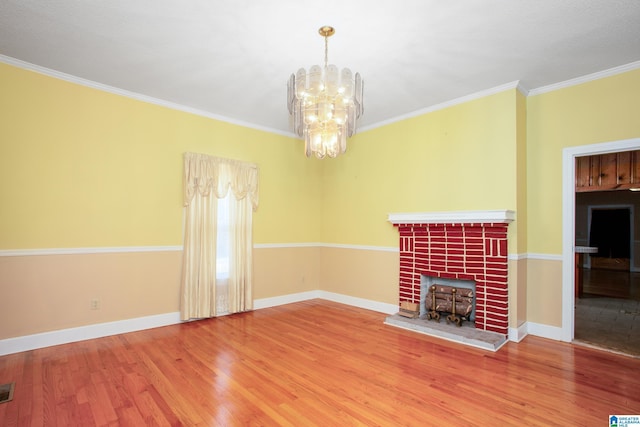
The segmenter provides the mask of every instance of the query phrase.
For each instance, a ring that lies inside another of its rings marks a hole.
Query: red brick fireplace
[[[414,213],[404,214],[390,214],[389,219],[399,230],[400,269],[399,274],[399,301],[421,302],[421,282],[422,276],[438,278],[473,281],[476,289],[475,328],[508,335],[508,271],[507,232],[508,224],[515,218],[514,211],[475,211],[469,212]]]

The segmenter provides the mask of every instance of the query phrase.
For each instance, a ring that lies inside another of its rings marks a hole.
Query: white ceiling
[[[299,68],[324,62],[324,41],[317,31],[323,24],[336,27],[336,34],[329,39],[329,62],[361,73],[365,83],[365,112],[359,127],[371,127],[456,99],[518,81],[528,91],[623,66],[640,68],[640,0],[627,0],[271,0],[0,0],[0,54],[5,62],[27,63],[229,120],[289,134],[289,121],[285,102],[287,77]]]

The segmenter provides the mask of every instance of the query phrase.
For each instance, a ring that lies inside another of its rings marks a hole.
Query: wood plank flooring
[[[609,414],[640,414],[640,359],[530,336],[519,343],[508,343],[496,354],[384,325],[384,314],[321,300],[311,300],[257,311],[24,352],[0,357],[0,383],[16,382],[13,402],[0,404],[0,426],[48,425],[53,426],[179,425],[194,426],[424,426],[448,425],[473,426],[588,426],[607,425]]]

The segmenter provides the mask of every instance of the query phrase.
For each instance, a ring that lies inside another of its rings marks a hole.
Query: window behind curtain
[[[253,310],[252,273],[252,216],[258,205],[258,167],[254,164],[195,153],[184,153],[184,205],[185,209],[184,240],[181,282],[181,320],[204,318],[230,313],[238,313]]]
[[[229,288],[228,289],[230,265],[230,235],[231,231],[230,216],[230,197],[234,197],[230,190],[224,199],[218,199],[217,212],[217,221],[216,262],[216,311],[220,314],[229,314],[228,298]]]

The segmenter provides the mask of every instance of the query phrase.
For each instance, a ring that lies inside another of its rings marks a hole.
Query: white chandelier
[[[352,74],[351,69],[345,68],[340,72],[335,64],[328,65],[328,38],[335,33],[335,28],[328,26],[324,26],[319,29],[319,34],[325,38],[325,53],[324,68],[314,64],[307,73],[304,68],[299,69],[297,73],[290,76],[287,89],[287,102],[294,132],[305,140],[305,153],[308,158],[313,154],[320,159],[326,156],[333,158],[346,151],[346,139],[352,136],[356,131],[357,121],[363,113],[363,82],[359,73]]]

